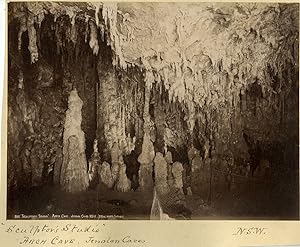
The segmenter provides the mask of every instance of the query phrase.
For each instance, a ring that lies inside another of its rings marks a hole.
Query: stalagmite
[[[112,176],[114,183],[118,180],[118,178],[120,171],[120,165],[119,160],[120,162],[120,158],[121,152],[120,154],[119,144],[116,142],[115,142],[112,148],[111,153],[111,158],[112,164],[111,168]]]
[[[172,157],[172,153],[169,151],[168,150],[165,154],[165,158],[164,156],[166,163],[167,161],[167,178],[169,187],[171,187],[173,183],[172,167],[173,161]]]
[[[199,181],[199,177],[201,173],[201,168],[203,164],[203,162],[199,153],[200,152],[196,152],[192,160],[191,167],[191,191],[194,193],[200,190],[199,189],[199,188],[201,181]]]
[[[208,138],[205,142],[203,149],[204,149],[204,160],[205,160],[209,157],[210,145],[209,140]]]
[[[113,187],[114,183],[111,171],[111,168],[109,163],[104,161],[101,166],[99,173],[100,173],[100,181],[106,185],[107,187],[111,189]]]
[[[190,164],[191,165],[193,160],[198,153],[199,155],[199,151],[192,145],[192,146],[188,151],[188,156]]]
[[[183,178],[182,180],[183,172],[183,167],[181,163],[179,162],[175,162],[172,166],[172,172],[174,180],[174,188],[179,190],[179,191],[183,193]]]
[[[94,141],[93,149],[93,153],[90,160],[89,159],[88,165],[89,163],[89,168],[88,173],[90,183],[94,178],[95,178],[98,173],[99,168],[101,164],[101,160],[100,155],[98,151],[98,142],[96,138]]]
[[[159,152],[157,152],[155,157],[154,160],[155,181],[155,187],[158,193],[163,194],[167,193],[169,189],[167,178],[168,176],[168,172],[167,167],[168,165],[162,154]]]
[[[145,133],[144,135],[142,147],[142,152],[138,158],[138,162],[142,165],[140,165],[139,174],[139,190],[152,190],[153,186],[152,171],[153,173],[153,160],[155,155],[153,143],[151,142],[149,134]]]
[[[171,220],[174,218],[171,218],[167,215],[169,214],[164,213],[159,200],[156,190],[154,190],[153,195],[153,200],[150,215],[150,220]]]
[[[145,92],[144,109],[143,113],[144,125],[144,134],[142,146],[142,151],[138,158],[138,162],[141,164],[139,172],[139,183],[140,185],[139,190],[152,190],[153,186],[152,171],[153,173],[153,160],[155,156],[154,146],[150,136],[151,124],[149,109],[150,97],[150,85],[153,83],[146,79],[145,80],[146,85],[145,88]],[[147,77],[148,73],[146,73]]]
[[[126,171],[126,166],[123,160],[123,158],[121,155],[119,158],[119,163],[120,167],[119,169],[119,173],[115,187],[115,188],[117,191],[126,192],[130,191],[131,187],[131,181],[127,178]]]
[[[172,154],[170,151],[167,151],[164,158],[165,158],[165,160],[168,164],[172,164],[173,163]]]
[[[88,185],[88,178],[86,170],[86,164],[83,158],[83,154],[79,152],[80,147],[80,143],[78,137],[73,135],[68,138],[68,142],[66,148],[65,147],[66,153],[64,159],[65,162],[62,167],[61,178],[61,189],[65,191],[74,193],[83,191],[87,189]]]
[[[63,157],[61,147],[57,147],[56,153],[56,157],[54,167],[53,176],[53,180],[54,184],[59,186],[60,182],[60,178],[61,168],[63,160]]]
[[[81,112],[82,107],[83,103],[78,94],[76,89],[71,91],[68,101],[68,105],[69,109],[67,110],[66,115],[64,127],[63,144],[63,160],[60,177],[60,181],[61,189],[67,192],[79,192],[87,190],[88,184],[87,163],[85,153],[85,135],[81,128],[82,117]]]

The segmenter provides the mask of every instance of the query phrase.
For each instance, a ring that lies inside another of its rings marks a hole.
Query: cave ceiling
[[[71,28],[67,34],[72,41],[76,43],[76,20],[84,18],[88,26],[87,31],[90,35],[88,42],[95,55],[99,52],[99,40],[103,39],[111,46],[114,55],[113,65],[126,71],[128,67],[137,66],[143,71],[146,84],[150,87],[156,83],[163,83],[169,94],[171,100],[175,99],[180,102],[184,101],[192,113],[194,106],[214,108],[227,104],[235,105],[240,94],[244,94],[249,85],[255,83],[260,85],[263,97],[267,98],[289,88],[291,83],[287,80],[274,90],[272,74],[282,78],[283,71],[291,64],[296,65],[298,58],[297,50],[298,28],[298,16],[297,9],[285,4],[239,3],[226,4],[216,3],[80,3],[41,2],[37,3],[16,3],[10,10],[10,21],[15,18],[20,22],[19,33],[29,30],[29,47],[32,63],[38,60],[38,49],[36,43],[36,29],[38,29],[46,14],[54,15],[54,22],[59,21],[59,17],[63,15],[69,16]]]

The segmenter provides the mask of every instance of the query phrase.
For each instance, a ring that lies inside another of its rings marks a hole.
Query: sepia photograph
[[[9,2],[7,6],[7,141],[7,198],[6,207],[7,219],[26,219],[68,220],[75,219],[106,220],[299,220],[299,3],[213,2],[206,3],[152,2],[66,2],[41,1],[37,2]]]

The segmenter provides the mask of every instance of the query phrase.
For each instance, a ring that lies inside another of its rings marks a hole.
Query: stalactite
[[[36,30],[34,26],[34,16],[30,15],[28,15],[27,22],[27,26],[29,41],[28,49],[29,49],[31,56],[31,63],[34,63],[38,61],[38,56],[39,56],[37,44],[36,39]]]
[[[96,25],[98,28],[99,24],[99,11],[102,4],[98,3],[94,3],[95,7],[95,19]]]
[[[119,66],[124,69],[126,69],[127,65],[123,55],[122,48],[121,49],[122,41],[121,35],[118,31],[117,26],[117,20],[118,10],[117,3],[111,2],[104,2],[103,5],[102,10],[102,14],[105,24],[105,25],[109,31],[109,42],[112,48],[115,53],[115,57],[113,60],[113,65],[115,66]]]
[[[77,41],[77,35],[78,37],[77,29],[76,24],[75,26],[76,14],[74,14],[71,19],[70,35],[70,39],[73,43],[75,45]]]
[[[94,22],[90,21],[89,23],[90,27],[90,39],[89,44],[92,50],[94,55],[98,55],[99,50],[99,46],[97,34],[97,28]]]
[[[21,50],[22,42],[22,35],[26,30],[27,32],[27,20],[26,16],[23,16],[19,19],[20,23],[18,34],[18,49]]]

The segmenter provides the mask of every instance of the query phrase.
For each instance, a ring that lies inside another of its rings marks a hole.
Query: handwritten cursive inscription
[[[16,224],[7,224],[1,223],[1,230],[5,233],[9,235],[15,236],[18,242],[18,246],[45,246],[66,247],[74,245],[90,246],[97,246],[101,245],[105,247],[108,243],[110,246],[126,244],[128,247],[133,246],[138,247],[148,243],[150,243],[144,239],[136,236],[122,234],[114,236],[106,235],[103,236],[103,230],[106,225],[104,224],[72,224],[67,224],[51,226],[47,224],[31,224],[23,226]]]

